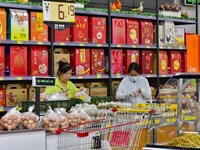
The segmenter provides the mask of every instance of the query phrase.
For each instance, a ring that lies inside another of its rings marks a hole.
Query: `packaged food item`
[[[175,30],[174,22],[170,21],[165,21],[164,24],[164,30],[165,40],[165,44],[174,44]]]
[[[36,128],[39,118],[37,115],[32,112],[34,109],[34,105],[32,106],[30,106],[28,110],[28,112],[22,113],[21,116],[21,123],[24,128],[28,129],[32,129]]]
[[[112,74],[116,74],[120,73],[118,74],[123,74],[123,50],[119,49],[120,50],[116,49],[112,49],[111,52],[112,53],[111,56],[112,70]]]
[[[11,109],[1,118],[2,125],[9,131],[17,128],[19,125],[21,121],[21,114],[18,110],[18,107],[15,107]]]
[[[0,76],[4,76],[5,74],[5,47],[4,46],[0,46]],[[0,30],[0,32],[1,32],[1,31]]]
[[[63,30],[54,30],[54,42],[70,42],[70,28],[67,28]]]
[[[151,45],[153,44],[153,36],[154,38],[153,33],[154,28],[153,30],[153,25],[152,21],[145,20],[141,20],[140,23],[140,34],[141,32],[140,40],[140,44]]]
[[[56,108],[55,111],[57,113],[60,115],[60,128],[65,128],[69,127],[68,116],[67,112],[66,114],[66,109],[62,108]]]
[[[126,42],[128,44],[139,44],[139,34],[140,36],[139,29],[139,24],[138,20],[134,19],[127,19],[126,22],[126,33],[127,31]]]
[[[143,74],[149,74],[153,72],[153,52],[151,51],[142,51],[141,54],[141,61],[140,62],[141,66],[141,70]]]
[[[6,27],[7,25],[6,12],[4,8],[0,8],[0,17],[1,15],[0,20],[0,40],[6,40],[6,36],[7,28]]]
[[[113,18],[112,21],[112,43],[115,44],[125,44],[126,42],[126,30],[125,19],[121,19]]]
[[[91,49],[91,74],[95,75],[99,73],[102,74],[106,73],[105,72],[105,56],[104,49]]]
[[[91,120],[88,114],[83,110],[78,110],[80,111],[75,110],[75,111],[69,114],[68,119],[70,126],[74,126],[82,124],[84,124],[91,121]]]
[[[174,74],[178,72],[181,72],[182,67],[181,63],[182,65],[181,52],[175,51],[170,51],[169,54],[169,73]]]
[[[91,98],[87,93],[87,89],[83,89],[85,90],[82,90],[76,93],[75,96],[75,97],[84,101],[85,102],[90,102]]]

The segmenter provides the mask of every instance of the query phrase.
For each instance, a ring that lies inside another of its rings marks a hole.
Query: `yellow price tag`
[[[4,80],[4,78],[2,77],[0,77],[0,80]]]
[[[191,120],[196,120],[196,116],[191,116]]]
[[[121,47],[121,45],[119,44],[117,44],[117,47]]]
[[[184,119],[186,121],[190,120],[190,116],[185,116]]]
[[[156,119],[155,122],[156,124],[160,124],[160,120],[158,119]]]
[[[101,73],[98,73],[97,76],[97,78],[102,78],[102,77]]]
[[[79,98],[82,100],[86,99],[85,98],[85,96],[81,95]]]
[[[85,44],[81,43],[80,42],[79,46],[85,46]]]
[[[0,106],[0,112],[3,112],[4,111],[4,107],[2,106]]]
[[[83,76],[78,76],[78,79],[83,79]]]
[[[119,73],[117,73],[116,76],[116,78],[121,78],[121,74]]]
[[[176,122],[176,118],[172,118],[172,122]]]
[[[167,76],[163,74],[162,77],[166,77]]]
[[[17,41],[17,44],[23,44],[23,42],[21,41]]]
[[[23,80],[23,77],[16,77],[17,80]]]
[[[62,46],[66,45],[66,43],[62,42],[60,42],[61,47]]]
[[[160,49],[164,49],[164,47],[162,46],[160,46]]]
[[[182,45],[181,47],[180,45],[179,49],[183,49]]]
[[[147,77],[151,77],[150,73],[149,75],[148,73]]]
[[[43,42],[39,42],[36,44],[40,45],[43,45]]]
[[[97,47],[102,47],[102,44],[97,44]]]
[[[171,118],[167,118],[166,121],[168,123],[172,122]]]
[[[151,46],[146,46],[146,48],[151,48]]]
[[[22,107],[18,107],[18,110],[21,111],[22,111]]]
[[[136,48],[137,46],[136,45],[132,45],[132,48]]]
[[[151,124],[152,122],[153,121],[149,120],[148,119],[147,124]]]
[[[166,48],[171,49],[171,47],[169,46]]]

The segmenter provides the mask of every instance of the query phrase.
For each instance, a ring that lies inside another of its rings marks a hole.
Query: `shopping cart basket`
[[[134,112],[128,111],[130,112],[124,111],[119,111],[115,112],[113,116],[108,116],[104,119],[92,121],[87,123],[58,130],[56,131],[58,142],[58,150],[113,150],[137,150],[140,138],[142,131],[142,129],[146,128],[148,123],[151,112],[147,111],[142,113]]]

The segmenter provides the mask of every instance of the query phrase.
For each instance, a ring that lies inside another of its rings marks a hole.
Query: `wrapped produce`
[[[22,113],[21,118],[21,123],[24,128],[28,129],[32,129],[36,128],[39,118],[37,115],[32,112],[34,109],[34,105],[32,106],[30,106],[28,110],[28,112]]]
[[[18,110],[18,107],[15,107],[11,109],[6,113],[8,114],[6,114],[1,118],[2,124],[8,131],[15,129],[18,127],[21,121],[21,114]]]

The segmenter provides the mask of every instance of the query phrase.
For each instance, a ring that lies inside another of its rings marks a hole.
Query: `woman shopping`
[[[128,72],[129,75],[122,80],[117,90],[116,95],[116,99],[121,100],[122,100],[125,102],[129,102],[131,103],[133,108],[135,107],[137,103],[145,103],[148,101],[152,102],[151,101],[151,88],[150,88],[148,80],[140,75],[141,69],[140,71],[140,67],[137,63],[133,62],[129,65]]]

